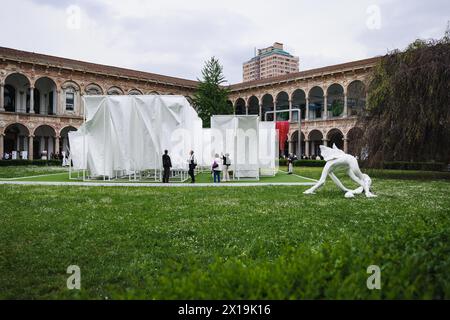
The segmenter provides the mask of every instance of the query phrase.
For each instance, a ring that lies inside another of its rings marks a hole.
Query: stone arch
[[[16,74],[24,77],[27,81],[27,82],[30,86],[33,85],[34,85],[34,83],[33,79],[24,72],[19,71],[15,70],[17,71],[11,71],[5,74],[3,81],[0,81],[2,83],[6,83],[7,78],[11,76]]]
[[[311,140],[313,139],[320,140],[322,141],[324,136],[323,132],[321,130],[317,129],[312,129],[308,134],[308,139]]]
[[[320,119],[322,116],[324,108],[324,90],[319,86],[314,86],[308,91],[309,107],[309,119]]]
[[[290,143],[291,143],[290,148],[292,154],[296,155],[299,159],[303,156],[305,155],[305,135],[302,131],[300,135],[301,139],[300,144],[301,148],[299,150],[298,138],[299,140],[299,130],[294,130],[289,137]]]
[[[251,115],[259,115],[259,101],[257,97],[253,95],[248,100],[248,114]]]
[[[344,94],[345,96],[344,88],[345,87],[338,83],[332,83],[327,89],[327,107],[328,117],[339,117],[343,115],[344,111]]]
[[[366,107],[366,85],[363,81],[359,80],[354,80],[348,84],[347,89],[347,103],[348,115],[352,116],[360,114]]]
[[[318,129],[314,129],[309,132],[308,137],[308,142],[309,146],[308,151],[309,151],[309,155],[314,158],[319,155],[320,155],[320,146],[323,142],[324,136],[323,132]]]
[[[74,127],[69,125],[62,128],[59,132],[59,148],[58,150],[66,152],[66,155],[70,149],[70,145],[68,135],[68,133],[73,131],[77,131],[78,129]]]
[[[12,112],[21,112],[26,113],[30,112],[30,88],[32,83],[29,77],[23,73],[15,72],[10,72],[4,79],[4,105],[5,111]]]
[[[331,147],[332,147],[334,143],[339,149],[344,150],[344,135],[340,129],[334,128],[328,131],[326,136],[328,141],[328,146]]]
[[[292,106],[293,109],[300,109],[301,111],[301,119],[305,119],[306,113],[306,92],[302,89],[296,89],[292,94],[291,96]],[[292,116],[292,121],[298,121],[298,113],[293,111]]]
[[[28,158],[28,155],[25,156],[22,152],[28,152],[29,143],[30,129],[24,124],[16,122],[7,124],[3,131],[4,136],[3,139],[2,151],[0,155],[0,159],[3,159],[4,154],[8,154],[7,158],[11,159],[14,155],[15,159],[20,159],[22,155]],[[15,152],[13,155],[13,150]]]
[[[132,88],[134,89],[129,90],[127,94],[130,95],[143,95],[142,91],[136,88]]]
[[[77,91],[81,91],[81,89],[80,85],[76,82],[72,80],[67,80],[61,84],[61,89],[62,89],[72,88]]]
[[[22,123],[14,121],[11,122],[8,122],[3,128],[3,130],[0,134],[2,133],[5,134],[7,129],[12,126],[17,125],[25,128],[29,135],[32,130],[26,123]]]
[[[147,95],[162,95],[157,91],[151,91],[147,93],[149,94]]]
[[[33,130],[33,134],[35,137],[37,132],[38,133],[43,129],[49,129],[54,136],[56,136],[56,134],[58,131],[55,127],[49,124],[43,124],[36,126],[37,127]]]
[[[56,114],[57,96],[57,86],[55,81],[49,77],[45,76],[39,78],[35,81],[34,88],[34,112],[38,114],[48,115],[52,115]]]
[[[111,86],[107,91],[107,95],[124,95],[124,90],[117,86]]]
[[[276,99],[275,101],[276,105],[276,109],[277,111],[282,110],[289,110],[289,94],[285,91],[281,91],[276,95]],[[285,112],[277,114],[276,119],[280,121],[285,121],[289,120],[289,112]]]
[[[47,159],[51,159],[57,150],[56,145],[56,134],[57,130],[52,126],[48,124],[44,124],[36,127],[33,132],[33,159],[39,159],[47,156]]]
[[[79,130],[75,127],[71,125],[67,125],[69,126],[62,127],[59,131],[58,134],[61,138],[63,135],[67,135],[69,133],[67,132],[75,131]]]
[[[101,86],[95,83],[89,83],[85,88],[85,94],[88,95],[103,95],[104,90],[103,89]]]
[[[235,114],[238,115],[245,115],[247,113],[246,108],[246,104],[244,99],[242,98],[238,98],[235,102]]]
[[[262,119],[265,120],[265,115],[267,111],[273,111],[274,109],[274,100],[272,95],[268,93],[266,94],[264,94],[261,100],[262,104]],[[269,114],[267,117],[268,122],[269,121],[273,121],[273,114]]]

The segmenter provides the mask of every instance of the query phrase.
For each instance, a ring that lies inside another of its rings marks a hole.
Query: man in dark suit
[[[189,166],[189,170],[188,173],[191,178],[191,183],[195,183],[195,173],[194,171],[196,167],[196,161],[194,155],[194,151],[191,150],[188,162]]]
[[[163,176],[163,183],[169,183],[170,172],[170,168],[172,167],[170,156],[168,154],[168,150],[166,150],[165,149],[164,154],[162,157],[163,169],[164,167]]]

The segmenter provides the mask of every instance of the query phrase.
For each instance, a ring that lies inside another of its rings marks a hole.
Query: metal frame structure
[[[126,172],[122,170],[114,170],[116,175],[112,177],[108,176],[97,177],[104,181],[108,181],[120,179],[125,179],[130,182],[135,181],[149,180],[155,182],[162,182],[162,178],[163,172],[162,168],[155,168],[142,171],[138,171]],[[188,180],[189,176],[187,170],[179,169],[171,170],[170,175],[171,179],[176,179],[180,182],[184,182]],[[77,171],[77,177],[72,177],[72,166],[71,159],[69,159],[69,179],[78,179],[82,178],[83,181],[92,180],[92,178],[88,169],[82,169],[82,175],[80,178],[80,171]],[[83,151],[85,158],[85,164],[87,164],[86,141],[86,133],[83,136]],[[86,107],[83,110],[83,123],[86,123]],[[84,106],[85,104],[84,97],[82,97]],[[104,133],[104,137],[106,140],[106,135]],[[155,156],[155,164],[156,162],[156,153]]]
[[[276,122],[276,115],[280,113],[284,113],[289,112],[291,119],[292,112],[298,112],[298,127],[299,131],[298,132],[298,141],[297,156],[299,160],[301,157],[302,152],[301,143],[301,109],[296,108],[296,109],[279,110],[273,111],[269,111],[265,112],[264,119],[266,122],[267,120],[267,115],[269,114],[273,114],[274,116],[274,120],[272,121]],[[289,122],[291,122],[290,119]]]

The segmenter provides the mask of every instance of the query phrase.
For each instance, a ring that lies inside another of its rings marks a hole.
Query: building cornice
[[[167,76],[152,73],[93,63],[70,59],[19,50],[8,48],[0,47],[0,60],[4,62],[9,61],[21,64],[28,64],[33,67],[40,66],[46,69],[55,68],[59,73],[63,70],[71,72],[79,72],[83,74],[92,74],[98,76],[103,76],[107,78],[114,78],[149,83],[166,86],[192,89],[196,89],[198,85],[197,81],[190,80]]]
[[[198,81],[190,80],[123,68],[98,64],[53,56],[2,47],[0,47],[0,61],[10,61],[19,64],[30,64],[33,69],[36,65],[48,69],[53,68],[60,73],[63,70],[71,72],[79,72],[83,74],[90,74],[107,78],[113,78],[153,84],[178,88],[183,89],[195,90],[198,86]],[[251,90],[288,84],[312,79],[329,77],[338,74],[370,69],[382,58],[380,57],[371,58],[313,69],[283,75],[276,77],[229,85],[228,88],[232,94]]]

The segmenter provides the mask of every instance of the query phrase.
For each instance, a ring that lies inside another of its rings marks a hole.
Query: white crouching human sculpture
[[[366,197],[376,197],[376,194],[371,193],[370,189],[372,181],[368,175],[361,172],[357,159],[353,156],[348,154],[337,148],[334,143],[333,148],[331,148],[321,145],[320,147],[322,155],[327,162],[323,170],[319,181],[312,187],[304,192],[304,194],[314,194],[317,189],[324,185],[328,174],[331,178],[340,189],[345,192],[345,198],[353,198],[355,194],[365,193]],[[335,176],[334,171],[339,168],[348,168],[347,172],[351,179],[359,185],[361,186],[356,189],[352,190],[345,187],[339,179]]]

